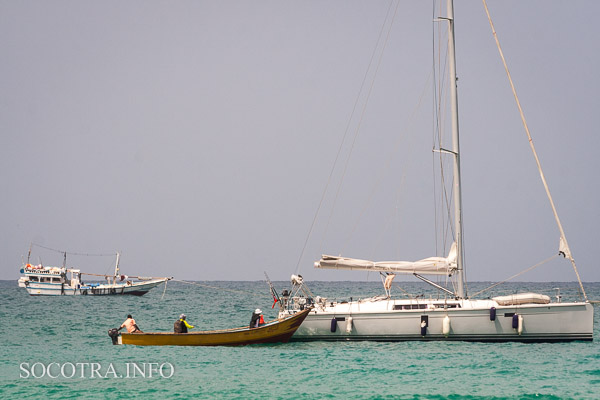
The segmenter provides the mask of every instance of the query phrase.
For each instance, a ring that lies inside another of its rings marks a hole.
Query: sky
[[[321,253],[376,260],[417,260],[442,253],[438,232],[442,213],[437,208],[433,166],[433,68],[434,18],[440,15],[428,1],[134,1],[57,1],[0,1],[0,167],[3,189],[0,195],[0,279],[17,279],[31,243],[85,255],[121,252],[121,270],[131,275],[170,276],[184,280],[261,280],[265,270],[272,280],[286,280],[297,271],[310,280],[379,280],[374,274],[313,269]],[[600,223],[599,136],[598,128],[600,51],[594,16],[600,14],[598,1],[487,1],[490,11],[579,272],[584,281],[600,281],[595,251]],[[559,237],[481,1],[456,1],[455,12],[466,266],[469,281],[500,281],[557,254]],[[568,260],[555,259],[518,278],[523,281],[574,281],[576,277]],[[110,272],[115,257],[68,256],[68,264],[93,273]],[[31,262],[62,265],[62,255],[34,246]]]

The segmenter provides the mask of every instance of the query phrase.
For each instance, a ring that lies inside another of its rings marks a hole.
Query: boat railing
[[[56,275],[60,274],[64,272],[64,268],[56,267],[44,267],[40,265],[36,266],[33,266],[29,264],[22,268],[21,273],[30,274],[37,274]]]

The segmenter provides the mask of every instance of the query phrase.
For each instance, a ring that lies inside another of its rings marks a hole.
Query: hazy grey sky
[[[390,1],[0,1],[0,165],[2,173],[0,279],[15,279],[30,242],[81,253],[123,252],[121,267],[127,273],[201,280],[260,280],[266,270],[274,280],[287,280],[295,269],[346,127],[355,132],[361,113],[350,116],[388,10]],[[332,184],[299,267],[306,280],[352,280],[368,278],[362,273],[315,270],[312,265],[322,252],[371,259],[417,259],[436,255],[432,163],[432,2],[401,1],[332,217],[326,229],[337,184]],[[600,52],[595,16],[600,15],[598,1],[489,1],[489,6],[581,276],[586,281],[600,281],[596,258],[600,162],[598,129]],[[557,253],[559,237],[480,1],[455,1],[467,275],[470,280],[501,280]],[[576,278],[567,260],[556,260],[519,280],[570,281]],[[113,259],[75,258],[71,260],[84,270],[101,273],[111,266]],[[62,256],[37,250],[45,264],[61,264]],[[343,160],[334,177],[339,180]]]

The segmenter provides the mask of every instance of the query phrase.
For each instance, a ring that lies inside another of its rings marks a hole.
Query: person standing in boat
[[[127,318],[123,324],[118,328],[119,332],[122,328],[126,328],[128,333],[142,333],[141,328],[140,330],[136,323],[131,314],[130,314],[126,316],[128,317]]]
[[[264,324],[264,318],[261,310],[257,308],[252,315],[249,327],[252,328],[256,328]]]
[[[185,314],[181,314],[179,318],[174,324],[174,332],[177,333],[187,333],[189,328],[190,329],[194,328],[194,326],[189,324],[186,320],[186,316]]]

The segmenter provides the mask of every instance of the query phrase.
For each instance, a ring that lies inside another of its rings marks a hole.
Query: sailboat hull
[[[312,311],[291,339],[301,341],[323,340],[327,341],[360,340],[383,341],[436,340],[499,342],[515,341],[520,342],[554,342],[580,340],[587,341],[593,340],[593,306],[589,303],[567,303],[533,304],[514,306],[499,306],[490,301],[465,301],[455,308],[431,308],[404,310],[394,310],[394,300],[383,300],[371,305],[354,303]],[[491,307],[494,307],[495,319],[491,320]]]

